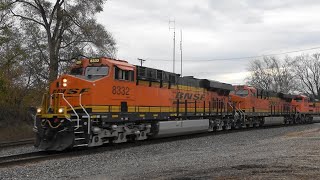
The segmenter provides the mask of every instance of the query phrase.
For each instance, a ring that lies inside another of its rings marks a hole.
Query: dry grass
[[[308,130],[296,132],[287,133],[286,135],[283,136],[286,137],[296,138],[301,137],[320,137],[320,128],[317,128]]]
[[[0,128],[0,144],[1,142],[14,141],[19,140],[32,138],[34,137],[34,133],[32,130],[33,126],[29,124],[24,123],[20,123],[19,126],[15,127],[11,126],[4,128]]]

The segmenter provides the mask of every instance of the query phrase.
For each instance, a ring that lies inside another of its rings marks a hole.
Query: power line
[[[183,60],[186,61],[200,62],[217,61],[227,61],[247,59],[262,58],[262,57],[271,56],[283,55],[287,54],[300,52],[312,50],[320,49],[320,47],[315,47],[311,48],[298,50],[289,51],[280,53],[268,54],[262,55],[250,56],[244,57],[226,58],[219,58],[204,60],[194,60],[188,59],[190,60]],[[148,60],[153,61],[171,61],[173,60],[161,59],[153,59],[147,58]]]

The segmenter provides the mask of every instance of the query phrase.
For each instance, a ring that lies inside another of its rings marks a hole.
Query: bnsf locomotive
[[[116,143],[153,138],[236,128],[251,127],[256,127],[268,124],[279,124],[310,123],[314,117],[319,114],[320,107],[319,103],[311,103],[306,96],[296,96],[279,93],[275,93],[257,89],[247,86],[236,86],[206,79],[199,79],[189,76],[182,77],[177,74],[146,67],[132,65],[125,61],[106,58],[78,59],[69,74],[63,75],[51,83],[49,93],[43,96],[42,106],[38,109],[34,127],[36,134],[36,147],[45,150],[54,150],[59,151],[75,147],[85,146],[89,147],[101,145],[107,143]]]

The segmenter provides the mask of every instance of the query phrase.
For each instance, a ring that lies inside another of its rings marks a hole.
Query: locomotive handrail
[[[238,111],[236,107],[231,105],[231,103],[229,102],[227,103],[231,108],[236,110],[236,113]],[[243,116],[239,113],[241,117]]]
[[[243,121],[245,121],[245,113],[241,110],[240,103],[239,101],[239,110],[242,114],[243,112]]]
[[[48,111],[47,107],[46,109],[47,104],[47,100],[48,96],[47,98],[47,93],[44,93],[42,97],[41,107],[43,111],[45,109]],[[34,121],[34,127],[32,128],[37,129],[36,121],[37,117],[36,119],[37,116],[35,115],[34,117],[32,114],[32,117]]]
[[[44,93],[42,99],[42,105],[43,111],[45,108],[46,111],[44,112],[49,112],[49,111],[51,107],[51,102],[52,98],[50,98],[49,106],[46,104],[48,104],[47,100],[48,98],[48,94],[46,93]]]
[[[32,118],[34,122],[34,127],[32,128],[37,129],[36,119],[37,119],[36,115],[31,114]]]
[[[243,115],[245,117],[243,113],[245,112],[243,112],[235,106],[232,106],[230,102],[228,102],[228,103],[231,108],[235,108],[236,112],[239,112],[240,116],[240,118],[241,120]]]
[[[77,118],[77,125],[75,130],[79,129],[80,125],[80,121],[79,116],[76,112],[72,105],[70,104],[64,96],[64,93],[54,93],[52,95],[51,93],[50,104],[51,107],[52,100],[52,96],[56,94],[61,95],[62,95],[63,100],[68,104],[76,116]],[[67,119],[69,120],[68,117]]]
[[[90,128],[91,120],[90,116],[84,107],[83,108],[82,101],[82,93],[80,93],[79,98],[79,104],[85,113],[88,117],[88,134],[90,134]]]

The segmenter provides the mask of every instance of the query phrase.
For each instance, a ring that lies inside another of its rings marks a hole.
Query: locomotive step
[[[84,131],[77,131],[73,132],[76,134],[84,134]]]
[[[84,126],[80,125],[79,126],[79,128],[82,128]],[[73,127],[77,128],[78,126],[76,125]]]
[[[88,144],[79,144],[77,145],[72,146],[74,147],[81,147],[88,146]]]
[[[85,138],[75,138],[75,141],[85,140]]]

